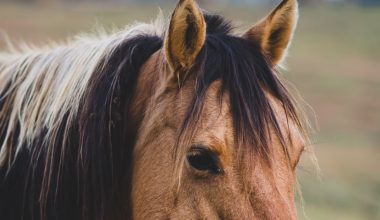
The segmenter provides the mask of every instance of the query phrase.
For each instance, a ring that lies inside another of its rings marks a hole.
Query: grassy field
[[[287,64],[288,71],[283,71],[286,78],[296,86],[304,98],[314,108],[320,128],[314,134],[313,142],[322,172],[320,180],[311,166],[307,155],[303,158],[299,171],[299,181],[303,192],[305,216],[300,205],[299,212],[300,219],[323,220],[373,220],[380,219],[380,39],[380,8],[360,8],[352,6],[323,8],[301,7],[300,22]],[[154,18],[158,12],[157,6],[147,7],[76,7],[54,8],[19,7],[0,5],[0,30],[7,32],[13,41],[21,41],[32,42],[37,45],[41,45],[50,40],[63,40],[80,32],[93,30],[95,25],[101,25],[109,29],[113,27],[122,27],[136,20],[148,21]],[[219,11],[241,25],[241,29],[248,27],[268,11],[248,8],[231,8]],[[171,9],[164,8],[163,10],[166,16]],[[4,48],[4,43],[0,38],[0,48]]]
[[[296,85],[317,114],[320,130],[315,139],[316,152],[322,171],[322,182],[301,170],[301,182],[306,204],[306,214],[311,219],[357,220],[362,219],[371,220],[380,219],[380,97],[380,37],[380,27],[377,22],[380,18],[380,8],[364,8],[347,7],[343,8],[306,8],[302,11],[299,29],[289,61],[289,77]]]

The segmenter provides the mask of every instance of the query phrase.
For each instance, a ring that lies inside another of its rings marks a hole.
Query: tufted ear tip
[[[194,0],[180,0],[172,15],[169,28],[165,40],[165,54],[168,62],[172,69],[176,70],[181,69],[189,69],[194,63],[196,58],[203,47],[206,37],[206,23],[202,12]]]
[[[285,58],[287,54],[287,51],[293,37],[295,29],[298,19],[298,4],[297,0],[283,0],[269,15],[255,25],[245,33],[244,37],[249,40],[259,44],[261,48],[267,57],[271,60],[274,65],[279,65]]]

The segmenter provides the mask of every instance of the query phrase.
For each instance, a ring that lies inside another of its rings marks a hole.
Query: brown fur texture
[[[181,34],[187,32],[183,28],[188,26],[175,27],[177,17],[188,16],[188,11],[177,11],[181,5],[181,1],[174,14],[165,44],[170,46],[171,36],[179,36],[175,52],[177,59],[186,65],[173,64],[172,48],[168,47],[154,55],[143,67],[139,81],[146,88],[154,88],[155,92],[138,87],[136,97],[144,97],[155,94],[152,98],[138,104],[133,111],[136,117],[143,112],[146,116],[141,123],[140,131],[134,151],[134,161],[132,199],[133,219],[258,219],[262,220],[277,219],[291,220],[297,218],[294,202],[295,168],[305,145],[304,134],[297,121],[293,121],[282,103],[269,91],[265,92],[279,124],[281,134],[285,134],[283,141],[272,124],[267,134],[269,148],[269,161],[263,157],[258,157],[254,152],[246,151],[244,156],[237,145],[238,141],[231,111],[231,101],[228,92],[220,93],[224,84],[219,80],[212,83],[208,88],[205,94],[204,104],[197,121],[186,126],[183,131],[187,137],[176,143],[175,141],[182,123],[177,119],[186,117],[188,106],[193,98],[193,92],[198,79],[192,73],[180,88],[170,82],[170,77],[175,77],[177,66],[186,67],[193,65],[194,53],[189,54],[183,43],[184,39]],[[193,144],[204,146],[218,155],[224,175],[215,175],[194,170],[188,163],[185,156]],[[261,33],[266,42],[254,38],[255,42],[266,47],[274,64],[280,59],[290,39],[290,34],[286,32],[282,42],[270,41],[269,33]],[[287,28],[287,23],[275,23],[270,27],[282,30],[283,25]],[[160,65],[165,54],[171,68]],[[152,77],[152,73],[161,66],[163,72]],[[279,11],[284,9],[280,7],[270,17],[277,19]],[[203,36],[196,46],[202,48]],[[174,156],[166,152],[176,152]],[[289,18],[285,16],[280,19]]]
[[[296,18],[296,1],[285,0],[263,21],[243,37],[233,35],[231,24],[220,16],[203,14],[193,0],[181,0],[175,10],[165,37],[145,26],[139,26],[127,32],[103,39],[76,44],[41,53],[25,54],[0,68],[0,79],[10,77],[0,91],[0,217],[15,220],[86,220],[213,219],[293,220],[297,218],[294,200],[295,170],[307,137],[296,104],[275,68],[282,58],[291,38]]]
[[[191,99],[194,79],[190,79],[179,94],[175,89],[163,90],[161,94],[149,102],[154,103],[145,114],[150,115],[141,124],[139,137],[134,152],[133,190],[132,191],[133,219],[252,219],[263,220],[281,219],[288,220],[297,218],[294,204],[295,166],[304,146],[304,142],[302,134],[294,123],[288,124],[285,114],[280,104],[272,96],[268,94],[279,118],[283,131],[291,134],[292,144],[289,138],[288,143],[290,154],[290,165],[279,140],[272,133],[271,147],[271,158],[273,162],[270,166],[264,158],[258,158],[254,163],[254,169],[244,169],[244,162],[239,159],[239,153],[235,145],[236,141],[233,135],[233,128],[230,111],[228,107],[228,94],[224,95],[222,106],[219,97],[220,82],[215,82],[209,89],[207,93],[206,104],[191,143],[200,143],[218,154],[224,171],[223,175],[216,175],[200,173],[194,170],[188,165],[183,156],[178,164],[174,163],[172,155],[167,153],[175,150],[176,129],[181,125],[178,119],[186,115],[186,104]],[[143,69],[144,73],[139,80],[141,83],[148,84],[152,81],[160,80],[150,75],[153,64],[159,58],[156,54]],[[149,91],[138,89],[136,94],[140,97],[148,96]],[[190,146],[181,146],[180,155],[188,151]],[[134,112],[142,112],[144,104],[140,104],[140,109]],[[169,120],[161,120],[165,117]]]

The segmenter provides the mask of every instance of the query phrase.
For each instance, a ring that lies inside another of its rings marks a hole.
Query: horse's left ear
[[[295,28],[297,23],[298,17],[298,5],[297,0],[283,0],[269,15],[252,27],[249,31],[245,33],[244,37],[249,40],[253,41],[261,46],[261,48],[267,57],[271,60],[274,65],[278,65],[286,56],[287,50],[292,39]]]
[[[194,0],[180,0],[175,10],[172,15],[168,32],[167,33],[165,41],[165,54],[168,62],[174,71],[187,71],[194,63],[196,58],[203,47],[206,37],[206,23],[202,12]]]

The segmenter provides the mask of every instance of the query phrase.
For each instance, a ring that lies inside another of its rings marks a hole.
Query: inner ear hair
[[[283,0],[270,14],[255,25],[249,30],[245,33],[244,37],[259,44],[267,57],[271,60],[274,65],[276,65],[282,62],[286,56],[287,50],[291,42],[298,18],[298,4],[296,0]]]
[[[203,14],[196,3],[192,0],[181,0],[172,15],[168,32],[165,41],[165,52],[168,63],[175,72],[185,72],[191,68],[195,61],[205,42],[206,36],[206,25]]]

